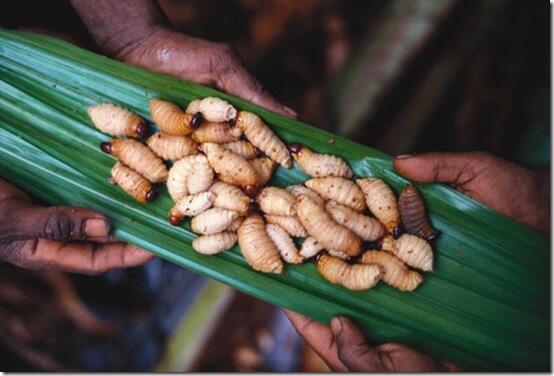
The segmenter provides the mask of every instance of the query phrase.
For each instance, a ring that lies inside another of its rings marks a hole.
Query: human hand
[[[427,183],[434,182],[440,182],[449,184],[459,191],[478,201],[492,209],[529,227],[544,234],[548,234],[550,230],[550,196],[549,177],[546,171],[542,173],[525,168],[503,159],[484,152],[450,153],[431,152],[419,155],[407,155],[397,157],[394,161],[395,169],[404,176],[414,181]]]
[[[282,105],[266,92],[260,83],[244,66],[237,52],[229,44],[216,43],[192,37],[160,27],[152,27],[152,31],[145,36],[126,45],[115,53],[116,58],[125,62],[201,84],[211,86],[241,98],[247,101],[290,117],[296,117],[296,113],[291,109]]]
[[[152,254],[136,246],[124,243],[109,235],[110,225],[107,219],[100,214],[88,209],[60,206],[61,207],[44,207],[33,204],[25,193],[0,179],[0,261],[8,262],[24,268],[73,272],[85,274],[98,274],[109,270],[136,266],[144,263],[153,258]]]
[[[263,89],[261,84],[247,71],[237,53],[230,45],[212,42],[188,36],[170,29],[169,22],[156,0],[119,0],[115,2],[111,0],[70,0],[73,6],[97,43],[105,52],[124,62],[198,83],[215,87],[250,102],[290,117],[296,117],[296,113],[289,108],[280,104]]]
[[[377,346],[372,346],[366,342],[362,332],[347,318],[340,316],[334,318],[329,326],[311,319],[303,315],[288,310],[284,310],[289,319],[297,331],[303,338],[327,364],[335,372],[351,371],[356,372],[425,372],[458,371],[457,367],[450,363],[437,360],[403,345],[394,343],[388,343]]]

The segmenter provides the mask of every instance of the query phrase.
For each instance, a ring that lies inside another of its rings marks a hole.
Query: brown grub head
[[[112,150],[112,143],[110,142],[104,142],[100,144],[100,148],[104,153],[111,154]]]
[[[201,124],[203,121],[203,116],[201,112],[196,112],[192,117],[190,121],[190,125],[194,128],[198,128]]]
[[[392,232],[392,235],[394,239],[396,239],[402,235],[403,231],[402,225],[399,222],[399,224],[395,226]]]
[[[159,192],[159,190],[157,186],[154,186],[146,193],[145,200],[146,198],[146,202],[152,202],[157,196]]]
[[[438,238],[439,234],[435,231],[429,234],[426,234],[426,236],[424,236],[425,239],[430,242]]]
[[[300,152],[302,150],[303,146],[301,144],[295,143],[293,143],[288,145],[288,149],[291,153],[295,154]]]
[[[250,213],[259,211],[259,207],[257,203],[254,200],[247,205],[247,212]]]
[[[169,223],[174,226],[179,226],[182,222],[185,219],[181,216],[170,215],[169,218]]]
[[[259,190],[258,186],[254,185],[248,185],[243,188],[243,189],[246,195],[252,198],[256,197],[257,193],[258,195]]]
[[[138,124],[137,124],[135,128],[135,130],[138,136],[142,138],[143,137],[147,134],[149,130],[149,126],[146,123],[142,122]]]
[[[228,119],[230,120],[228,122],[231,127],[232,127],[236,126],[237,120],[237,116],[233,117],[235,118]]]

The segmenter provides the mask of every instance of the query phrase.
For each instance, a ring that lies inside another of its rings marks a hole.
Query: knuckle
[[[215,52],[212,56],[213,62],[212,64],[216,71],[223,73],[228,73],[233,72],[240,63],[240,61],[238,53],[231,45],[222,43],[218,43],[215,48]]]
[[[339,346],[337,353],[337,355],[340,361],[347,365],[350,364],[355,357],[354,351],[355,350],[350,347],[343,346]]]
[[[70,239],[73,235],[72,228],[72,221],[69,215],[58,211],[54,210],[48,214],[43,226],[42,233],[46,239],[62,241],[66,241]]]
[[[220,55],[227,57],[231,59],[235,58],[239,55],[238,54],[234,47],[229,44],[225,43],[217,43],[216,45],[216,49],[217,49]]]
[[[21,257],[21,251],[24,245],[25,245],[25,241],[11,241],[13,242],[5,243],[0,245],[0,260],[18,265],[22,262]]]

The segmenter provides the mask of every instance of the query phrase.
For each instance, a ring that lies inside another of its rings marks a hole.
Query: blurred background
[[[248,67],[277,99],[296,110],[304,122],[345,136],[393,155],[433,150],[448,151],[486,150],[532,168],[550,166],[550,6],[547,1],[489,0],[378,0],[369,1],[305,0],[159,0],[174,27],[196,37],[235,45]],[[25,271],[0,263],[0,370],[177,371],[324,371],[328,368],[298,337],[280,309],[160,260],[154,260],[143,267],[88,277],[58,273]],[[92,50],[98,50],[67,0],[19,0],[5,5],[0,15],[0,26],[52,35]]]

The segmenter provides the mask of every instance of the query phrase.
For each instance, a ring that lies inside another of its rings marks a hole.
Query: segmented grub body
[[[324,205],[325,204],[325,200],[316,192],[300,184],[295,184],[297,185],[291,185],[286,188],[287,192],[288,191],[296,197],[300,196],[301,195],[306,195],[318,204],[320,205]]]
[[[214,122],[219,122],[234,121],[237,116],[237,110],[225,100],[215,97],[206,97],[202,99],[197,99],[190,102],[185,111],[190,114],[194,114],[200,112],[207,121]]]
[[[223,146],[235,154],[239,155],[249,160],[253,159],[260,155],[260,151],[253,144],[248,141],[244,140],[237,140],[237,141],[225,143]]]
[[[403,190],[399,197],[398,204],[402,224],[404,229],[407,233],[421,237],[429,241],[434,239],[436,236],[436,232],[431,225],[428,219],[423,199],[416,187],[409,183]]]
[[[295,215],[295,209],[294,209],[296,201],[294,196],[284,189],[273,187],[266,187],[261,190],[256,199],[256,201],[263,212],[267,214],[286,216],[291,216]]]
[[[280,257],[280,253],[272,240],[267,233],[264,221],[259,214],[250,214],[242,223],[237,232],[239,245],[242,254],[251,267],[255,270],[267,273],[273,273],[280,274],[283,270],[283,263]]]
[[[222,146],[214,143],[206,143],[201,145],[201,149],[205,154],[211,166],[216,173],[220,175],[220,180],[230,184],[236,185],[245,188],[249,186],[258,186],[259,182],[258,176],[255,170],[246,159],[233,153]]]
[[[367,178],[365,179],[359,179],[355,181],[361,189],[365,196],[366,205],[369,209],[383,224],[389,233],[397,234],[400,222],[400,215],[398,209],[395,195],[391,188],[382,180],[377,178]]]
[[[206,191],[210,188],[213,183],[214,179],[214,171],[209,163],[207,158],[203,155],[198,155],[190,159],[190,171],[187,183],[188,192],[192,194]]]
[[[148,131],[148,127],[144,119],[143,119],[129,110],[119,106],[107,103],[101,103],[99,104],[88,106],[87,112],[96,128],[105,133],[115,137],[128,137],[137,138],[142,136]]]
[[[161,132],[157,132],[149,138],[147,144],[154,153],[164,160],[175,161],[190,155],[198,154],[197,143],[187,136],[175,136]]]
[[[358,264],[350,264],[339,258],[324,254],[316,261],[316,266],[321,275],[331,283],[340,285],[348,289],[356,291],[364,290],[372,288],[381,278],[381,271],[380,267],[376,265]]]
[[[203,235],[193,240],[192,245],[194,250],[199,253],[206,255],[212,255],[226,251],[231,248],[237,241],[237,235],[233,232],[225,231],[220,233],[209,235]]]
[[[259,184],[262,186],[266,185],[269,181],[271,179],[272,175],[278,164],[270,158],[266,157],[260,157],[249,160],[249,162],[256,171],[258,175],[259,179]]]
[[[341,259],[344,260],[348,260],[352,259],[348,255],[341,251],[330,249],[328,249],[327,252],[330,256],[336,257]]]
[[[296,199],[297,204],[296,209],[297,216],[309,235],[316,239],[321,245],[327,249],[333,249],[344,252],[350,256],[356,256],[361,253],[361,239],[350,230],[334,221],[330,215],[323,206],[319,205],[307,196],[301,195]]]
[[[267,233],[272,240],[279,251],[282,259],[287,263],[298,264],[303,262],[303,258],[300,254],[292,238],[283,228],[278,225],[272,224],[267,224],[266,229]]]
[[[170,195],[175,203],[185,196],[196,193],[203,192],[209,189],[212,184],[214,177],[214,173],[205,156],[200,154],[188,156],[179,160],[173,164],[169,171],[167,184],[167,188]]]
[[[191,223],[191,229],[196,233],[208,235],[219,233],[225,231],[238,216],[239,216],[237,212],[215,207],[217,208],[211,208],[192,218]]]
[[[175,225],[179,223],[184,217],[192,217],[198,215],[212,207],[213,202],[215,195],[211,192],[202,192],[200,193],[192,194],[184,197],[179,200],[170,211],[170,222]]]
[[[242,130],[240,128],[234,127],[225,122],[221,123],[211,122],[205,122],[192,133],[192,139],[199,143],[204,143],[208,142],[222,144],[232,142],[239,140],[242,134]]]
[[[261,118],[254,114],[246,111],[241,111],[238,115],[236,125],[243,130],[244,134],[249,141],[269,157],[284,167],[289,169],[292,165],[292,161],[286,146],[261,119]]]
[[[316,192],[326,200],[331,200],[349,207],[357,211],[361,211],[365,210],[364,195],[360,189],[353,181],[338,177],[325,177],[323,178],[314,178],[305,182],[306,186]]]
[[[366,264],[374,264],[382,266],[383,273],[382,280],[386,283],[402,291],[414,291],[423,281],[423,277],[418,273],[409,269],[402,261],[390,253],[383,251],[367,251],[360,257],[360,262]]]
[[[313,177],[324,177],[331,176],[349,178],[353,176],[352,170],[344,160],[333,155],[316,153],[307,147],[299,144],[292,144],[288,146],[293,158],[299,165],[304,172]]]
[[[382,246],[383,250],[391,252],[397,257],[409,266],[426,271],[433,271],[433,254],[431,246],[425,240],[413,235],[407,234],[403,234],[396,240],[389,236],[384,238]]]
[[[139,202],[148,202],[153,200],[157,193],[150,182],[135,171],[119,162],[116,162],[111,171],[111,179],[126,192]]]
[[[333,201],[328,201],[326,204],[326,209],[334,220],[352,231],[364,241],[373,241],[379,238],[385,234],[385,230],[382,224],[377,219],[363,215],[347,206],[339,204]]]
[[[187,136],[191,134],[197,126],[199,126],[202,119],[202,116],[198,114],[188,114],[175,104],[158,98],[149,100],[150,113],[155,124],[164,132],[172,135],[183,136]]]
[[[322,245],[314,238],[310,236],[307,236],[302,244],[300,251],[300,255],[306,259],[310,258],[316,255],[324,249],[323,245]]]
[[[244,220],[245,217],[241,217],[243,216],[237,218],[227,227],[226,231],[236,232]]]
[[[306,237],[307,233],[306,231],[296,216],[287,216],[273,215],[269,214],[265,216],[266,221],[269,223],[278,225],[287,231],[291,236],[296,237]]]
[[[210,191],[215,194],[214,203],[213,201],[213,206],[236,211],[241,215],[245,215],[253,209],[253,200],[249,197],[239,188],[233,185],[217,181],[210,187]]]
[[[130,167],[134,170],[153,183],[157,183],[165,181],[168,175],[168,171],[162,160],[148,147],[137,141],[130,139],[114,139],[101,145],[102,150],[114,156],[124,164]]]

